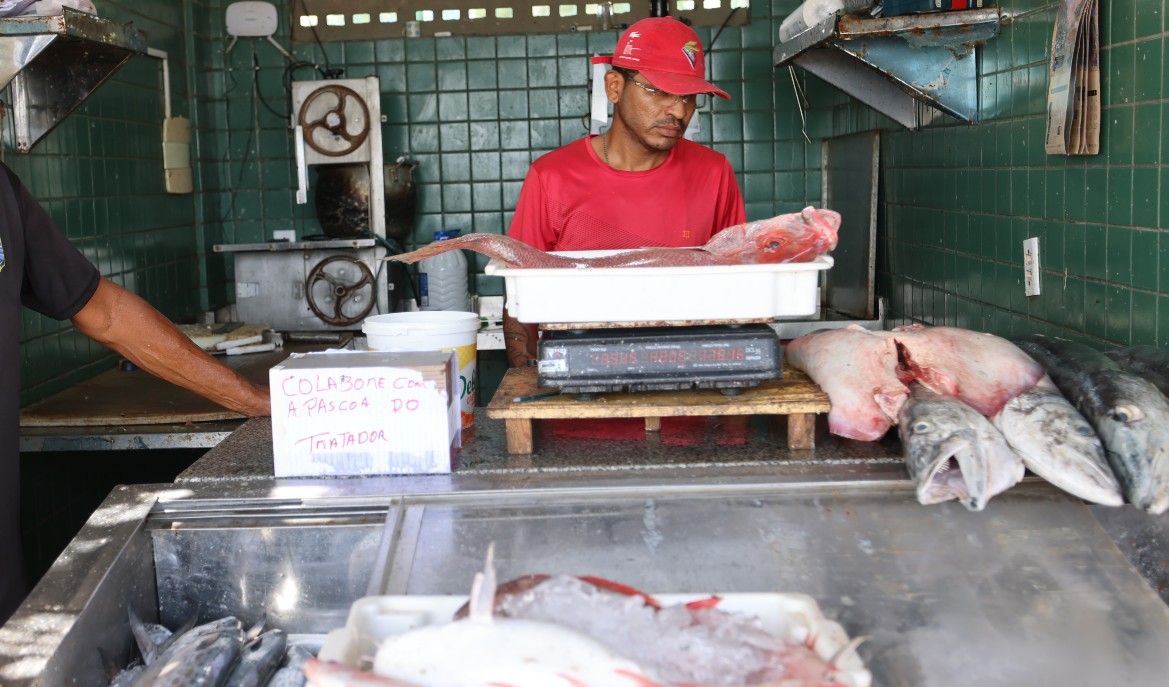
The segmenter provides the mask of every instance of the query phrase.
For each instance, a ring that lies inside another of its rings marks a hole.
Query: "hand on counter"
[[[249,417],[269,416],[270,412],[269,388],[254,383],[217,361],[195,344],[162,314],[140,297],[106,279],[102,279],[91,299],[71,320],[79,331],[117,352],[152,374],[191,391],[226,408]]]

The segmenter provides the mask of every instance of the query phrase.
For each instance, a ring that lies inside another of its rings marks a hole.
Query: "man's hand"
[[[191,391],[229,409],[247,416],[266,416],[270,414],[270,402],[267,388],[258,386],[217,361],[197,346],[151,305],[133,293],[103,278],[90,301],[72,319],[74,326],[81,332],[117,352],[152,374]]]
[[[527,366],[537,355],[538,332],[536,324],[524,324],[513,318],[505,308],[503,318],[503,332],[507,359],[510,367],[514,368]]]

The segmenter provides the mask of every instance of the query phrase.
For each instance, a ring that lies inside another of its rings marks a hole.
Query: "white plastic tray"
[[[587,268],[508,268],[493,259],[485,267],[485,274],[505,277],[508,313],[521,322],[538,323],[653,322],[767,319],[815,314],[818,304],[818,280],[820,273],[833,265],[832,256],[822,255],[809,263],[685,267]],[[580,257],[611,255],[622,251],[566,251],[553,254]]]
[[[338,662],[352,668],[368,670],[381,642],[385,637],[427,625],[450,622],[456,612],[467,600],[467,596],[373,596],[360,599],[353,603],[345,627],[334,630],[327,635],[319,654],[321,660]],[[813,648],[824,660],[832,659],[851,639],[838,623],[824,618],[814,599],[803,594],[747,593],[721,595],[717,608],[729,612],[737,612],[759,618],[765,630],[786,642],[805,643],[811,637],[816,637]],[[871,687],[872,676],[854,651],[838,660],[839,681],[847,687]],[[708,594],[652,594],[664,606],[708,599]]]

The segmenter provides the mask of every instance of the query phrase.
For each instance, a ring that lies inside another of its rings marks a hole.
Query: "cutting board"
[[[118,369],[106,372],[23,409],[20,422],[22,427],[176,424],[235,419],[243,417],[195,394],[158,378],[143,370],[125,371]],[[219,358],[222,362],[256,383],[267,386],[269,369],[289,356],[289,350],[278,351]]]
[[[176,326],[195,343],[206,351],[216,351],[216,345],[228,341],[251,338],[262,334],[270,329],[269,325],[265,323],[254,324],[244,323],[236,323],[224,324],[219,323],[215,324],[180,324]]]

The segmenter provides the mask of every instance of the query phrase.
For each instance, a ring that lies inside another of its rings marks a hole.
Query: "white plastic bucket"
[[[383,314],[366,318],[361,328],[368,341],[367,346],[370,350],[393,351],[421,351],[454,350],[457,354],[462,426],[466,430],[473,425],[477,385],[477,333],[480,327],[480,319],[476,313],[449,311],[420,311]]]

